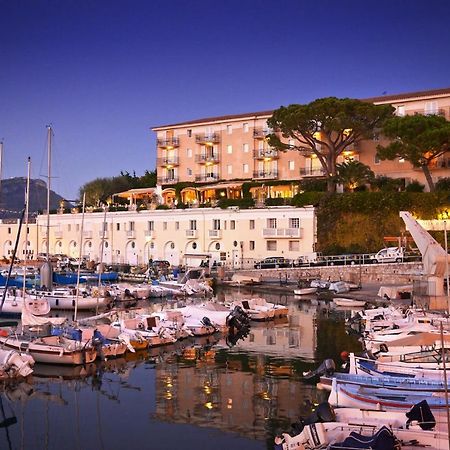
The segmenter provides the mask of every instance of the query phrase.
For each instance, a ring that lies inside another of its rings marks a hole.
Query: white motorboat
[[[294,289],[294,295],[299,296],[304,296],[311,295],[316,293],[318,289],[317,287],[306,287],[302,288]]]
[[[35,361],[30,355],[22,355],[18,352],[14,350],[10,350],[0,349],[0,379],[4,379],[22,377],[26,377],[32,373],[33,371],[32,367]]]
[[[5,300],[1,309],[2,314],[21,315],[23,306],[34,315],[41,316],[48,314],[50,311],[50,305],[47,299],[43,298],[34,298],[25,293],[25,298],[23,295],[23,290],[16,288],[8,288],[5,295],[4,289],[0,290],[0,304],[4,294],[5,296]]]
[[[14,334],[7,336],[0,336],[0,343],[3,347],[15,350],[21,353],[25,353],[31,355],[36,362],[55,364],[74,365],[90,363],[96,359],[97,355],[95,348],[80,341],[65,338],[61,336],[48,336],[35,338],[25,335]]]
[[[246,299],[236,300],[230,304],[232,308],[238,306],[244,310],[249,316],[251,320],[259,321],[272,320],[276,318],[284,317],[288,315],[288,307],[281,305],[277,305],[273,303],[267,302],[264,298],[258,297]]]

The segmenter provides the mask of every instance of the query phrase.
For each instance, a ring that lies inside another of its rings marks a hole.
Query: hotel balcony
[[[61,239],[63,236],[63,232],[61,231],[54,231],[55,238],[57,239]]]
[[[219,154],[217,153],[213,153],[211,154],[199,154],[195,155],[195,162],[201,164],[211,163],[215,164],[219,162],[220,161]]]
[[[155,231],[153,230],[145,230],[144,233],[145,238],[152,239],[156,238],[155,237]]]
[[[253,138],[256,139],[265,139],[267,135],[271,133],[272,132],[268,129],[262,128],[254,128],[253,133]]]
[[[177,156],[173,156],[175,157],[169,157],[163,158],[165,157],[159,158],[157,158],[157,166],[167,167],[168,166],[178,166],[179,164],[179,157]]]
[[[271,148],[268,148],[264,149],[254,149],[253,152],[253,157],[256,159],[267,159],[265,160],[278,159],[279,157],[279,153],[277,149]]]
[[[214,182],[219,180],[219,175],[217,174],[203,174],[199,175],[195,175],[195,181],[198,182]]]
[[[263,228],[263,238],[269,239],[270,238],[303,238],[303,228]]]
[[[157,180],[159,184],[173,184],[178,183],[179,179],[180,178],[173,176],[175,177],[158,177]]]
[[[218,133],[208,133],[206,134],[199,134],[195,135],[195,142],[199,144],[211,145],[215,143],[219,143],[220,141],[220,134]]]
[[[107,231],[100,231],[98,232],[99,236],[100,239],[105,238],[103,239],[108,239],[109,235],[109,232]]]
[[[315,177],[324,176],[325,174],[325,170],[322,168],[300,168],[300,176],[307,177]]]
[[[427,109],[407,110],[405,111],[405,115],[437,115],[445,117],[447,116],[445,109],[441,108],[437,108],[433,109]]]
[[[197,238],[198,236],[198,232],[197,230],[187,229],[186,232],[186,238]]]
[[[83,231],[83,237],[86,239],[92,239],[92,234],[93,236],[92,230],[85,230],[87,231]]]
[[[278,171],[276,170],[265,171],[261,170],[262,171],[254,171],[253,174],[253,178],[256,179],[274,179],[278,177]]]
[[[126,233],[127,238],[134,239],[136,237],[136,233],[135,230],[127,230]]]
[[[212,230],[208,230],[209,238],[220,239],[222,238],[222,230],[218,229],[210,229]]]
[[[157,139],[157,146],[161,148],[171,149],[172,148],[179,147],[179,138],[175,137],[171,137],[173,138]]]

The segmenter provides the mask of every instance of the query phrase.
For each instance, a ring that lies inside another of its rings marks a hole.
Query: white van
[[[404,251],[403,247],[388,247],[382,249],[374,255],[369,256],[372,263],[378,263],[399,262],[397,263],[403,262],[404,256]]]

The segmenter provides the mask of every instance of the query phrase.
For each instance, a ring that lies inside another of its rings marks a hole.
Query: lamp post
[[[450,314],[450,293],[449,274],[448,253],[447,229],[446,220],[444,220],[444,239],[446,258],[445,266],[446,268],[446,281],[447,301],[447,309]]]

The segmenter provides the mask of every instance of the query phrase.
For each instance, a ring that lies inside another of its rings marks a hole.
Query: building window
[[[405,106],[403,105],[397,107],[397,111],[396,111],[398,116],[405,116]]]
[[[267,228],[274,229],[278,228],[277,227],[277,219],[275,218],[271,218],[267,219]]]
[[[76,231],[78,232],[80,229],[80,225],[78,224],[76,224]]]
[[[71,224],[68,224],[67,227],[67,228],[70,233],[71,229]]]
[[[255,230],[255,220],[251,219],[249,221],[249,229],[253,230],[254,228]]]
[[[187,129],[187,135],[188,137],[192,137],[192,129]]]
[[[192,158],[192,150],[191,148],[187,148],[186,151],[186,155],[188,158]]]
[[[220,250],[220,243],[216,243],[215,245],[215,249],[218,250]]]
[[[380,164],[380,159],[378,155],[379,154],[375,154],[374,159],[374,164],[378,164],[376,165]]]
[[[248,143],[244,143],[243,146],[243,151],[244,153],[248,153],[249,151],[249,145]]]
[[[167,222],[163,222],[163,230],[167,230]]]
[[[191,168],[187,168],[187,174],[188,176],[192,176],[192,169]]]
[[[436,101],[432,102],[426,102],[425,105],[425,115],[432,115],[437,114],[438,110]]]
[[[190,220],[189,223],[189,230],[197,230],[196,224],[197,226],[196,220]]]
[[[300,219],[297,217],[293,217],[295,218],[289,218],[289,228],[300,228]]]
[[[288,167],[290,171],[291,169],[291,171],[295,170],[295,161],[288,161]]]
[[[232,154],[232,146],[233,145],[229,144],[227,146],[227,152],[228,154]]]
[[[277,249],[277,241],[275,240],[268,240],[267,239],[266,244],[267,251],[276,251]]]
[[[226,126],[227,134],[230,135],[232,134],[232,125],[228,125]]]
[[[247,164],[243,164],[243,173],[248,173],[249,171],[249,165]]]
[[[246,133],[249,131],[249,127],[248,123],[243,123],[243,132]]]
[[[403,157],[399,158],[398,162],[400,163],[404,163],[405,162],[405,158],[401,158]]]
[[[135,223],[134,221],[130,221],[129,224],[129,231],[134,231],[135,229]]]
[[[222,229],[220,227],[220,219],[213,219],[213,230],[218,230]]]
[[[236,224],[235,220],[230,220],[230,230],[235,230],[236,228]]]
[[[289,241],[289,251],[294,252],[299,252],[300,250],[300,241],[296,240],[292,240],[294,241]]]
[[[12,231],[11,227],[8,227],[8,234],[11,234],[12,232]]]
[[[154,221],[148,221],[148,230],[150,231],[154,231]]]
[[[255,241],[249,241],[249,250],[255,250]]]
[[[230,164],[228,165],[227,166],[227,174],[230,174],[228,175],[232,174],[232,167],[234,167]]]
[[[192,248],[195,250],[197,247],[197,243],[195,242],[192,243]]]
[[[177,220],[175,223],[175,230],[179,230],[179,223]]]

